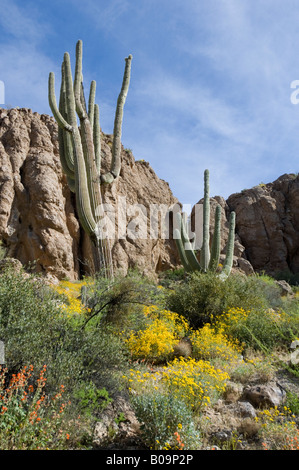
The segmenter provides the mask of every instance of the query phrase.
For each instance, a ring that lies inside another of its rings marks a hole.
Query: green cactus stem
[[[216,271],[218,267],[220,257],[221,245],[221,206],[217,204],[215,212],[215,218],[214,233],[212,243],[211,252],[211,256],[209,264],[209,271],[217,272]]]
[[[182,264],[186,272],[216,272],[219,264],[221,235],[221,206],[217,204],[215,212],[215,218],[214,231],[211,249],[210,252],[210,235],[209,230],[210,210],[209,187],[209,173],[206,169],[204,176],[204,191],[203,214],[203,240],[200,252],[200,260],[198,261],[194,248],[195,244],[190,242],[186,225],[184,221],[184,216],[178,212],[177,217],[177,223],[179,228],[175,228],[174,233],[174,237]],[[230,275],[233,261],[235,230],[235,212],[231,212],[230,216],[228,241],[224,266],[220,274],[221,280]]]
[[[116,110],[114,124],[113,137],[112,154],[112,158],[111,167],[109,172],[101,176],[101,181],[104,183],[110,183],[119,176],[121,167],[121,139],[122,131],[123,111],[129,87],[131,67],[132,55],[129,55],[125,60],[126,62],[123,80],[121,89],[120,93],[118,97]]]
[[[52,71],[49,75],[49,104],[58,126],[59,152],[63,170],[66,175],[69,186],[76,196],[76,206],[81,226],[91,239],[99,253],[99,267],[105,269],[109,277],[113,276],[111,251],[108,237],[103,234],[101,226],[102,204],[101,182],[111,182],[119,176],[121,165],[121,132],[123,116],[123,110],[129,86],[132,55],[125,59],[126,63],[121,91],[118,100],[115,118],[111,168],[107,175],[100,175],[101,163],[101,132],[99,120],[99,106],[95,104],[96,82],[91,82],[87,109],[84,93],[82,67],[83,45],[80,39],[76,45],[76,60],[74,77],[73,81],[69,54],[65,52],[61,70],[61,83],[59,105],[58,108],[55,95],[55,78]],[[79,117],[80,127],[77,121]]]
[[[200,255],[200,264],[203,271],[206,272],[208,269],[210,258],[210,249],[209,242],[210,234],[209,236],[210,214],[209,188],[209,170],[205,170],[204,175],[204,191],[203,214],[203,241],[201,250]]]
[[[229,233],[227,245],[226,249],[226,253],[225,262],[220,276],[224,278],[228,276],[229,276],[230,273],[233,265],[234,245],[235,233],[235,212],[231,212],[230,216],[229,225]]]

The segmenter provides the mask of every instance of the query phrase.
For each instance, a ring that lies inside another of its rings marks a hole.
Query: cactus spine
[[[99,119],[99,108],[95,103],[96,81],[91,82],[87,110],[83,86],[82,63],[82,41],[78,40],[76,47],[76,58],[74,82],[72,76],[70,58],[69,54],[65,52],[61,70],[61,83],[59,105],[58,108],[55,95],[55,80],[53,71],[49,75],[49,104],[58,126],[59,152],[63,170],[66,175],[70,189],[75,192],[77,211],[81,225],[92,241],[96,249],[96,266],[98,270],[104,268],[108,277],[113,277],[111,251],[108,237],[103,235],[101,228],[101,218],[102,196],[100,183],[112,183],[119,175],[121,164],[121,133],[123,114],[123,108],[125,103],[130,81],[131,55],[125,59],[126,63],[122,86],[117,105],[115,117],[111,170],[105,175],[100,175],[101,161],[101,135]],[[76,123],[78,115],[80,126]]]
[[[204,190],[203,213],[203,237],[202,246],[200,252],[200,261],[198,261],[194,248],[195,243],[190,241],[187,232],[187,227],[182,214],[178,213],[177,218],[178,227],[174,231],[174,236],[181,261],[186,272],[216,272],[219,263],[220,253],[221,229],[221,209],[220,205],[216,205],[214,232],[211,249],[210,248],[210,235],[209,231],[210,215],[209,180],[209,171],[205,169],[204,178]],[[235,231],[235,212],[231,212],[229,226],[229,234],[227,246],[226,255],[224,266],[220,274],[220,278],[226,278],[230,274],[233,262],[234,243]]]

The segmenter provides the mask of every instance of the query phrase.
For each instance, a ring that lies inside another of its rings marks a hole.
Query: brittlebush
[[[149,325],[143,330],[136,332],[132,332],[128,339],[126,341],[127,346],[134,360],[143,360],[154,363],[154,362],[166,360],[172,352],[174,347],[186,333],[188,329],[188,325],[186,321],[176,313],[166,310],[160,310],[155,306],[154,306],[144,308],[144,313],[149,320]]]
[[[226,336],[223,328],[216,330],[209,324],[207,324],[199,329],[191,332],[190,337],[192,345],[192,354],[194,358],[207,360],[218,359],[228,362],[235,362],[240,357],[240,353],[242,349],[242,345],[241,345]]]

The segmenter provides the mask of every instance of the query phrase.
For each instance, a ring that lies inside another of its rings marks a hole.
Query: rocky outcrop
[[[236,229],[234,257],[234,269],[249,274],[253,272],[264,272],[270,275],[274,275],[278,273],[299,273],[299,175],[285,174],[272,183],[259,185],[241,192],[233,194],[226,200],[218,196],[210,198],[211,206],[210,235],[212,240],[214,228],[214,216],[216,205],[220,204],[222,212],[222,232],[221,248],[222,258],[225,253],[228,236],[228,223],[230,211],[236,211]],[[192,227],[194,230],[194,208],[192,214]],[[202,203],[201,199],[198,204]]]
[[[49,116],[35,113],[28,109],[16,109],[6,110],[0,108],[0,239],[6,248],[8,256],[18,259],[24,265],[35,263],[34,269],[51,277],[76,279],[83,273],[93,272],[91,247],[88,239],[82,231],[78,222],[74,197],[70,191],[62,171],[59,157],[56,122]],[[260,185],[230,196],[227,200],[219,196],[211,197],[211,240],[213,232],[213,220],[216,204],[220,204],[222,211],[222,230],[221,251],[224,259],[228,235],[228,217],[232,210],[236,212],[236,227],[234,269],[249,274],[255,271],[264,271],[269,274],[285,271],[299,273],[299,175],[283,175],[272,183]],[[136,161],[130,151],[122,148],[122,166],[120,177],[103,191],[103,201],[113,227],[111,241],[112,257],[115,270],[125,273],[135,267],[145,274],[153,275],[158,272],[181,265],[176,248],[171,237],[172,228],[170,223],[170,238],[161,238],[161,232],[156,230],[159,210],[166,211],[178,203],[171,191],[167,182],[159,179],[148,163],[142,160]],[[108,170],[111,158],[112,136],[102,134],[102,171]],[[192,217],[194,223],[194,210]]]
[[[269,274],[289,271],[293,273],[299,273],[299,175],[285,174],[272,183],[260,185],[230,196],[226,202],[230,210],[234,210],[236,214],[236,231],[241,244],[244,248],[244,254],[256,271],[264,271]]]
[[[83,272],[92,272],[92,263],[91,248],[88,240],[80,228],[76,212],[74,196],[69,189],[60,165],[57,136],[57,126],[53,118],[33,112],[29,109],[0,109],[0,238],[7,249],[8,256],[18,259],[25,265],[35,263],[34,270],[50,277],[77,279]],[[124,273],[130,268],[136,267],[142,272],[149,274],[173,267],[179,263],[173,241],[152,236],[150,232],[149,217],[151,208],[162,204],[169,207],[177,202],[166,182],[159,179],[147,162],[135,160],[131,152],[122,148],[122,168],[119,180],[104,190],[104,201],[115,220],[115,236],[111,240],[111,244],[114,268]],[[102,150],[103,168],[108,167],[111,157],[112,136],[103,134]],[[138,231],[144,221],[145,231],[142,236]]]

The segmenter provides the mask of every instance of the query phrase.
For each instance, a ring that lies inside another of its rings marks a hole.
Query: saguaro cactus
[[[57,104],[55,94],[54,72],[49,73],[49,104],[58,125],[59,150],[62,167],[66,175],[70,189],[75,192],[78,217],[83,228],[90,237],[96,249],[96,265],[98,269],[104,268],[108,276],[113,277],[111,253],[108,236],[102,232],[101,224],[102,210],[101,212],[102,202],[101,183],[111,183],[119,176],[121,165],[121,137],[123,110],[129,86],[132,55],[129,55],[126,59],[123,81],[117,104],[115,116],[111,167],[109,172],[103,175],[100,174],[101,164],[101,137],[98,106],[95,102],[96,82],[91,82],[87,109],[84,93],[82,69],[82,41],[78,40],[76,47],[76,60],[74,78],[73,82],[69,53],[65,52],[61,70],[61,82],[59,108]],[[78,116],[80,125],[78,125],[77,117]]]
[[[210,213],[209,184],[209,171],[205,169],[204,178],[204,191],[203,214],[203,237],[202,246],[200,252],[200,260],[198,261],[195,251],[195,241],[191,242],[188,235],[187,227],[182,214],[177,213],[177,223],[179,228],[175,228],[174,232],[174,236],[178,250],[183,266],[187,272],[192,272],[196,271],[201,272],[216,271],[219,263],[220,251],[221,229],[221,206],[217,205],[215,213],[215,220],[214,233],[210,251],[210,235],[209,231]],[[221,279],[227,277],[231,271],[233,260],[234,241],[235,229],[235,212],[231,212],[229,226],[229,234],[227,246],[225,262],[220,275]]]

